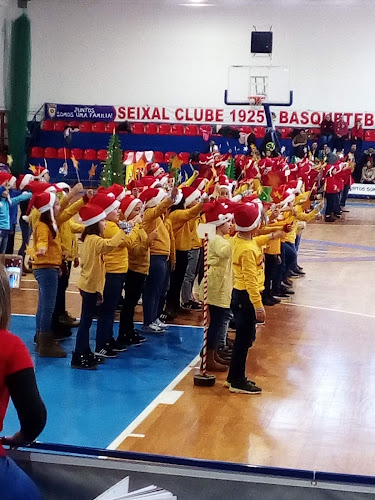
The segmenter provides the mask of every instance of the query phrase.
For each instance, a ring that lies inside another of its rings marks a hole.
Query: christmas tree
[[[228,178],[234,180],[235,178],[235,165],[234,158],[232,157],[230,157],[228,161],[228,164],[226,170],[226,174]]]
[[[124,166],[122,160],[123,152],[122,154],[120,139],[116,134],[113,134],[110,139],[107,152],[107,158],[104,165],[103,169],[101,173],[101,186],[109,187],[116,183],[117,184],[124,185],[125,179]]]

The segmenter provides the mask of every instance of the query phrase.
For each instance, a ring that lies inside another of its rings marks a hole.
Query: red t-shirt
[[[10,375],[22,370],[29,368],[33,368],[33,363],[29,353],[25,345],[21,339],[13,334],[5,330],[0,330],[0,432],[3,428],[3,424],[9,401],[9,393],[5,381],[6,376]],[[5,451],[0,442],[0,456],[5,456]]]

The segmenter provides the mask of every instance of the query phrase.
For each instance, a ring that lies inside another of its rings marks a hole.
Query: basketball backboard
[[[249,65],[245,66],[233,66],[229,67],[228,76],[228,84],[225,103],[229,105],[249,105],[249,96],[264,96],[263,104],[275,104],[287,106],[291,104],[291,94],[289,72],[289,68],[285,66],[260,66]]]

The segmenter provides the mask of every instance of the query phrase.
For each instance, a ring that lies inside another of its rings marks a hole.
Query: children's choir
[[[39,292],[35,340],[37,352],[43,357],[58,358],[68,356],[60,343],[71,334],[71,327],[78,326],[76,343],[71,362],[73,368],[95,370],[101,363],[116,357],[130,346],[140,346],[151,335],[163,334],[178,315],[201,309],[199,290],[203,282],[203,248],[197,233],[198,223],[205,222],[215,227],[216,235],[208,244],[208,303],[210,315],[207,367],[209,371],[229,371],[226,383],[232,393],[258,394],[262,389],[246,377],[246,354],[256,338],[256,327],[266,321],[265,306],[273,306],[293,295],[292,279],[305,275],[297,260],[301,233],[306,223],[319,215],[323,202],[316,204],[320,192],[324,191],[327,205],[326,220],[334,220],[340,211],[339,194],[350,181],[351,162],[337,161],[331,165],[311,157],[290,165],[284,156],[260,158],[256,150],[252,150],[251,155],[233,158],[214,152],[204,163],[197,166],[193,176],[177,186],[174,178],[154,163],[142,178],[132,180],[128,186],[113,185],[109,188],[100,188],[96,194],[79,184],[71,188],[65,184],[49,184],[48,171],[41,168],[37,179],[29,174],[20,177],[16,184],[21,192],[16,200],[31,198],[23,219],[29,223],[33,232],[32,245],[28,247]],[[82,299],[82,310],[79,322],[66,311],[65,299],[71,268],[80,264],[80,276],[77,283]],[[135,308],[141,299],[143,306],[143,326],[137,329],[134,323]],[[97,318],[95,345],[90,345],[89,331],[94,318]],[[236,331],[234,341],[228,337],[228,329],[231,325]],[[119,326],[115,322],[116,309],[120,309]],[[236,171],[237,179],[229,179],[226,174]],[[14,198],[3,196],[10,205]]]

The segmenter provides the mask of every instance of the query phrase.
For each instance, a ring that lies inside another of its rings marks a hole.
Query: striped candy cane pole
[[[202,356],[202,368],[201,370],[204,377],[206,375],[207,353],[207,342],[208,320],[208,306],[207,302],[208,284],[208,235],[206,232],[204,240],[204,300],[204,342]]]

